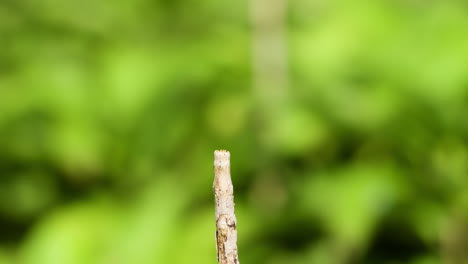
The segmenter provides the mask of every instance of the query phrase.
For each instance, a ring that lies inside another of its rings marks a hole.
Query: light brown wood
[[[217,257],[219,264],[239,264],[237,245],[237,222],[234,210],[234,206],[233,187],[230,172],[230,155],[229,151],[223,150],[218,150],[214,152],[214,182],[213,186],[215,198],[216,237],[217,247]]]

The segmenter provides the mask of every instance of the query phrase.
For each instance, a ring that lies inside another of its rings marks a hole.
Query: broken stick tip
[[[230,156],[230,152],[226,150],[222,149],[220,150],[215,150],[214,154],[215,158],[215,160],[229,160]]]

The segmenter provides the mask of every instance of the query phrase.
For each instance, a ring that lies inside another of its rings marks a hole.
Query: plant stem
[[[236,228],[237,222],[234,211],[233,187],[230,174],[230,155],[229,151],[223,150],[218,150],[214,152],[214,182],[213,186],[215,197],[216,236],[217,248],[217,257],[219,264],[239,264],[237,245],[237,232]]]

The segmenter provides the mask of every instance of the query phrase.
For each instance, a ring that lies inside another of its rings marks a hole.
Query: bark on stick
[[[218,150],[214,152],[214,182],[213,186],[215,197],[216,238],[217,246],[217,257],[219,264],[239,264],[237,246],[237,232],[236,228],[237,222],[234,211],[233,187],[230,174],[230,153],[225,150]]]

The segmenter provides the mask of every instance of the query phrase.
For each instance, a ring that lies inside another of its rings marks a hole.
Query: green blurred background
[[[241,263],[296,264],[302,263],[335,264],[365,263],[458,264],[468,263],[468,5],[467,1],[433,0],[202,0],[100,0],[0,0],[0,264],[83,264],[216,263],[212,182],[213,151],[222,147],[231,151],[238,227]]]

